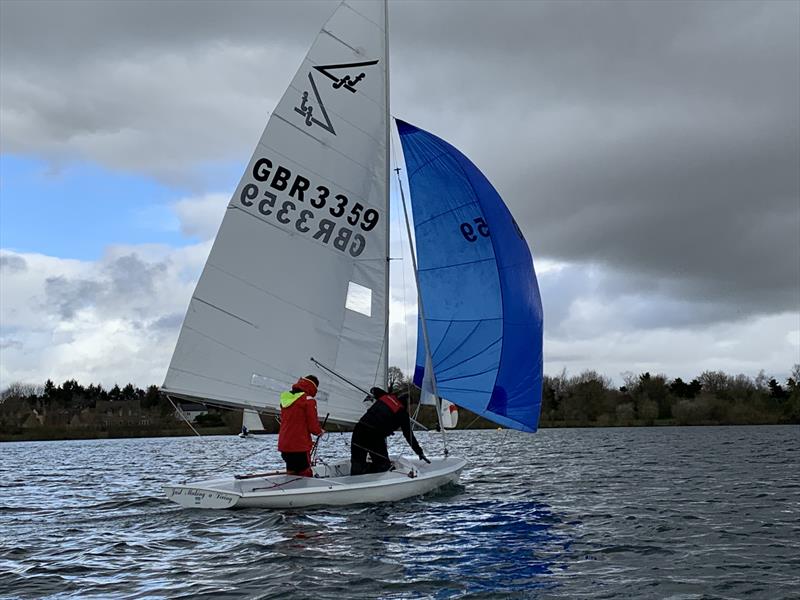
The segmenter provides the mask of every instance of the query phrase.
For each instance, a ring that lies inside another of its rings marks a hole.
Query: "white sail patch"
[[[369,317],[371,316],[372,290],[366,287],[351,281],[349,281],[347,297],[345,307],[350,310],[354,311]]]

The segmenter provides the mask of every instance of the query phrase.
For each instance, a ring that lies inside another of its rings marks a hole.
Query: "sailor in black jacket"
[[[351,475],[356,475],[388,471],[391,467],[387,449],[386,438],[399,428],[414,451],[420,459],[429,462],[412,432],[408,408],[408,396],[404,393],[397,395],[389,394],[380,388],[374,387],[369,391],[375,401],[358,422],[353,432],[351,444]],[[368,455],[371,462],[366,461]]]

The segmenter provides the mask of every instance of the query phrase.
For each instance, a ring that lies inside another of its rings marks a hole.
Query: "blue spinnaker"
[[[420,291],[424,308],[437,390],[441,397],[504,426],[530,432],[537,430],[541,404],[543,358],[542,353],[543,316],[539,291],[530,251],[520,230],[501,198],[488,180],[468,158],[442,139],[403,121],[396,120],[405,159],[414,221]],[[414,382],[421,387],[424,374],[425,347],[419,331]]]

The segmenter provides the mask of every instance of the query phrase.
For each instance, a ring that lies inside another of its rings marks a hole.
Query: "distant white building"
[[[207,406],[197,403],[179,403],[177,406],[177,410],[174,417],[178,420],[182,420],[185,418],[189,423],[194,422],[197,417],[203,415],[208,414]]]

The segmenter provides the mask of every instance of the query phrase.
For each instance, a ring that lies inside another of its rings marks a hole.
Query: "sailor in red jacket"
[[[312,447],[311,434],[321,436],[324,432],[319,424],[315,397],[319,383],[317,378],[312,374],[299,379],[292,387],[291,392],[283,392],[280,397],[281,411],[281,419],[278,442],[278,448],[286,464],[286,470],[288,474],[310,477],[313,475],[310,462],[310,451]]]

